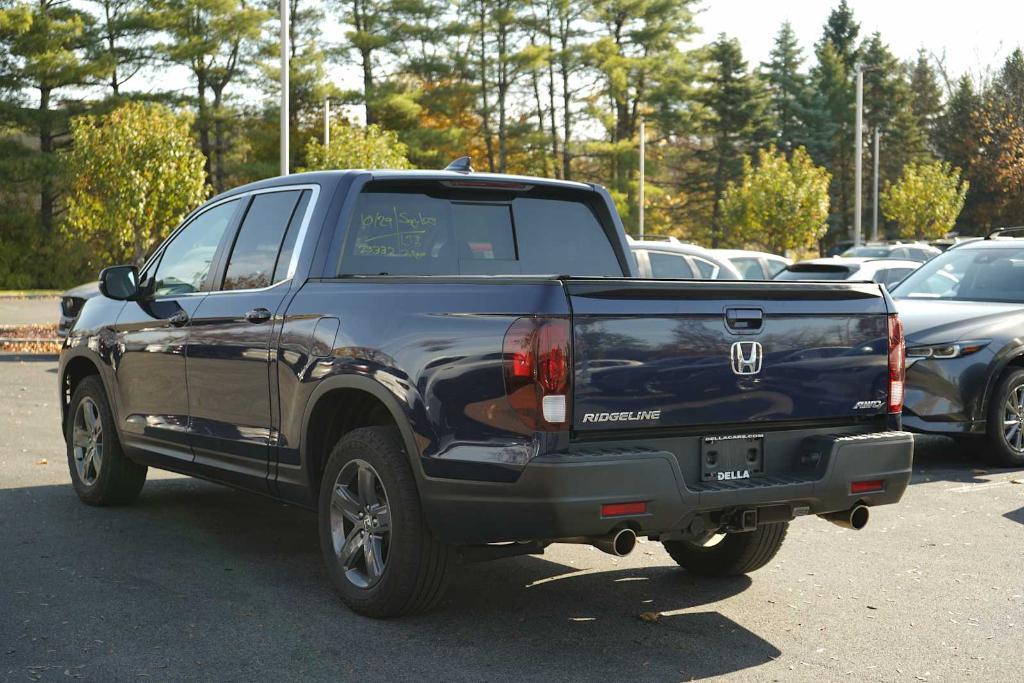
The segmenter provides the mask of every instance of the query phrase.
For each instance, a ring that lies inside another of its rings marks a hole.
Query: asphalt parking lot
[[[696,579],[676,567],[657,543],[644,542],[632,556],[618,560],[586,546],[556,545],[544,555],[463,567],[442,609],[422,617],[381,622],[355,616],[334,599],[321,564],[312,514],[250,494],[153,471],[139,502],[132,507],[96,509],[79,504],[70,486],[56,404],[56,364],[52,357],[0,356],[0,678],[10,680],[320,679],[420,680],[682,680],[723,677],[732,680],[1019,680],[1024,621],[1024,487],[1024,472],[992,469],[938,438],[919,444],[914,482],[902,504],[876,510],[867,530],[847,531],[815,518],[796,521],[776,562],[748,578],[719,581]],[[648,611],[662,614],[655,623],[640,619]]]
[[[59,297],[51,296],[10,297],[0,296],[0,325],[15,324],[49,324],[56,323],[60,314]]]

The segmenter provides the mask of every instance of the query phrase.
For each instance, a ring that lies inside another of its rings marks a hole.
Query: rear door
[[[878,285],[849,285],[762,283],[605,281],[575,281],[566,282],[573,312],[574,426],[579,431],[650,427],[665,427],[707,430],[791,422],[849,421],[885,412],[887,394],[888,305]]]
[[[190,439],[197,463],[219,468],[225,478],[247,486],[261,486],[266,478],[271,445],[274,441],[270,381],[273,320],[289,290],[288,272],[291,250],[312,191],[285,187],[251,195],[239,228],[219,270],[216,289],[205,298],[193,316],[186,363],[189,392]]]

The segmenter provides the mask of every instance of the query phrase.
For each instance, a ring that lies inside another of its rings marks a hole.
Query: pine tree
[[[705,76],[706,87],[701,99],[709,114],[704,133],[710,138],[710,146],[699,153],[704,166],[705,188],[712,203],[711,224],[711,247],[717,247],[725,241],[720,201],[729,183],[737,181],[742,175],[744,155],[751,153],[768,140],[769,134],[767,124],[768,93],[755,75],[749,73],[738,41],[721,34],[709,49],[709,69]]]
[[[229,140],[227,101],[230,86],[255,62],[257,42],[261,24],[270,16],[268,12],[248,6],[243,0],[163,0],[154,20],[169,39],[159,48],[168,61],[179,64],[190,70],[196,90],[194,99],[197,109],[196,123],[200,147],[206,159],[207,182],[219,193],[225,189]]]
[[[23,177],[28,168],[39,200],[39,221],[45,232],[54,229],[60,191],[57,179],[59,175],[55,153],[67,138],[69,117],[83,108],[73,97],[74,89],[97,84],[109,74],[109,65],[103,60],[94,59],[93,50],[98,42],[94,21],[91,15],[60,0],[41,0],[32,3],[6,1],[0,4],[0,92],[10,93],[0,104],[0,125],[28,131],[37,142],[38,149],[18,145],[20,159],[29,161],[15,177]],[[34,104],[26,95],[32,91]]]
[[[940,88],[938,75],[926,53],[923,49],[918,52],[917,59],[911,68],[910,75],[911,108],[914,115],[917,119],[918,127],[924,132],[928,139],[932,150],[937,150],[937,125],[943,111],[942,92]]]
[[[810,129],[817,133],[818,144],[808,148],[815,162],[826,167],[831,172],[829,231],[824,241],[831,244],[845,237],[852,225],[853,207],[853,161],[854,89],[850,73],[843,59],[830,41],[822,41],[817,48],[817,63],[811,73],[812,87],[815,94],[812,103]]]
[[[148,0],[87,0],[93,6],[97,17],[96,33],[100,40],[96,48],[97,58],[106,63],[108,71],[107,84],[113,97],[119,96],[123,85],[140,71],[153,57],[149,42],[155,31]]]
[[[854,19],[853,13],[848,4],[847,0],[841,0],[840,5],[831,11],[824,27],[823,34],[819,48],[825,44],[830,44],[848,72],[853,73],[860,59],[860,49],[857,42],[860,26]]]
[[[864,122],[868,131],[881,130],[884,136],[884,144],[881,149],[880,174],[883,181],[896,181],[907,163],[931,161],[926,132],[920,127],[920,120],[913,107],[915,99],[906,67],[898,60],[876,32],[870,36],[862,47],[862,62],[864,70]],[[864,187],[868,187],[867,182],[874,159],[864,165],[865,180]],[[865,135],[865,147],[868,140]]]
[[[627,220],[632,225],[636,212],[635,191],[636,147],[639,118],[645,115],[654,120],[656,128],[666,132],[678,121],[679,100],[670,95],[680,91],[692,76],[691,65],[677,46],[696,32],[693,11],[695,0],[594,0],[591,14],[600,28],[596,40],[588,47],[587,54],[600,79],[600,98],[606,104],[608,113],[598,117],[608,133],[608,144],[600,148],[611,157],[610,182],[612,190],[625,198],[629,213]]]
[[[812,94],[809,89],[807,76],[800,72],[804,59],[795,34],[790,23],[785,21],[778,33],[769,60],[762,65],[762,76],[771,97],[770,109],[776,131],[774,142],[777,148],[788,156],[798,147],[806,144],[808,136],[807,120]]]

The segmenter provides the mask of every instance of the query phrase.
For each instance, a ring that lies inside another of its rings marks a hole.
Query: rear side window
[[[769,278],[773,277],[786,268],[787,264],[783,261],[774,259],[767,259],[768,276]]]
[[[239,231],[230,255],[222,289],[226,290],[249,289],[268,287],[274,282],[275,268],[285,235],[301,195],[301,191],[281,191],[256,194],[253,198]]]
[[[700,277],[706,279],[714,279],[718,274],[719,268],[714,264],[702,258],[691,256],[693,262],[700,273]]]
[[[740,272],[744,279],[757,280],[765,279],[765,274],[759,259],[754,257],[737,257],[732,259],[732,263]]]
[[[363,275],[555,274],[620,276],[624,274],[602,224],[588,205],[581,201],[513,196],[496,192],[468,193],[439,190],[436,194],[410,191],[367,191],[359,196],[347,233],[337,273]]]
[[[652,278],[683,279],[692,279],[694,276],[690,267],[683,256],[679,255],[652,251],[648,251],[648,256]]]

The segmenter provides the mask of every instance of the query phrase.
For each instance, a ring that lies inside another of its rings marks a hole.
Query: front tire
[[[998,385],[991,398],[987,418],[987,429],[986,433],[989,459],[996,465],[1007,467],[1024,467],[1024,370],[1018,369],[1007,374]]]
[[[781,547],[788,529],[788,521],[761,525],[751,532],[727,533],[713,544],[701,545],[687,541],[666,541],[662,544],[671,557],[683,568],[694,574],[711,577],[737,576],[752,572],[768,564],[775,556]]]
[[[333,587],[347,606],[361,615],[380,618],[418,613],[429,610],[443,597],[454,556],[452,549],[436,540],[424,522],[416,483],[398,432],[393,428],[371,427],[354,430],[339,441],[331,453],[321,484],[318,511],[321,549]]]
[[[137,498],[145,482],[148,467],[132,462],[122,450],[104,387],[99,377],[90,376],[83,379],[75,389],[68,410],[65,431],[68,463],[73,486],[80,500],[91,505],[101,506],[131,503]]]

